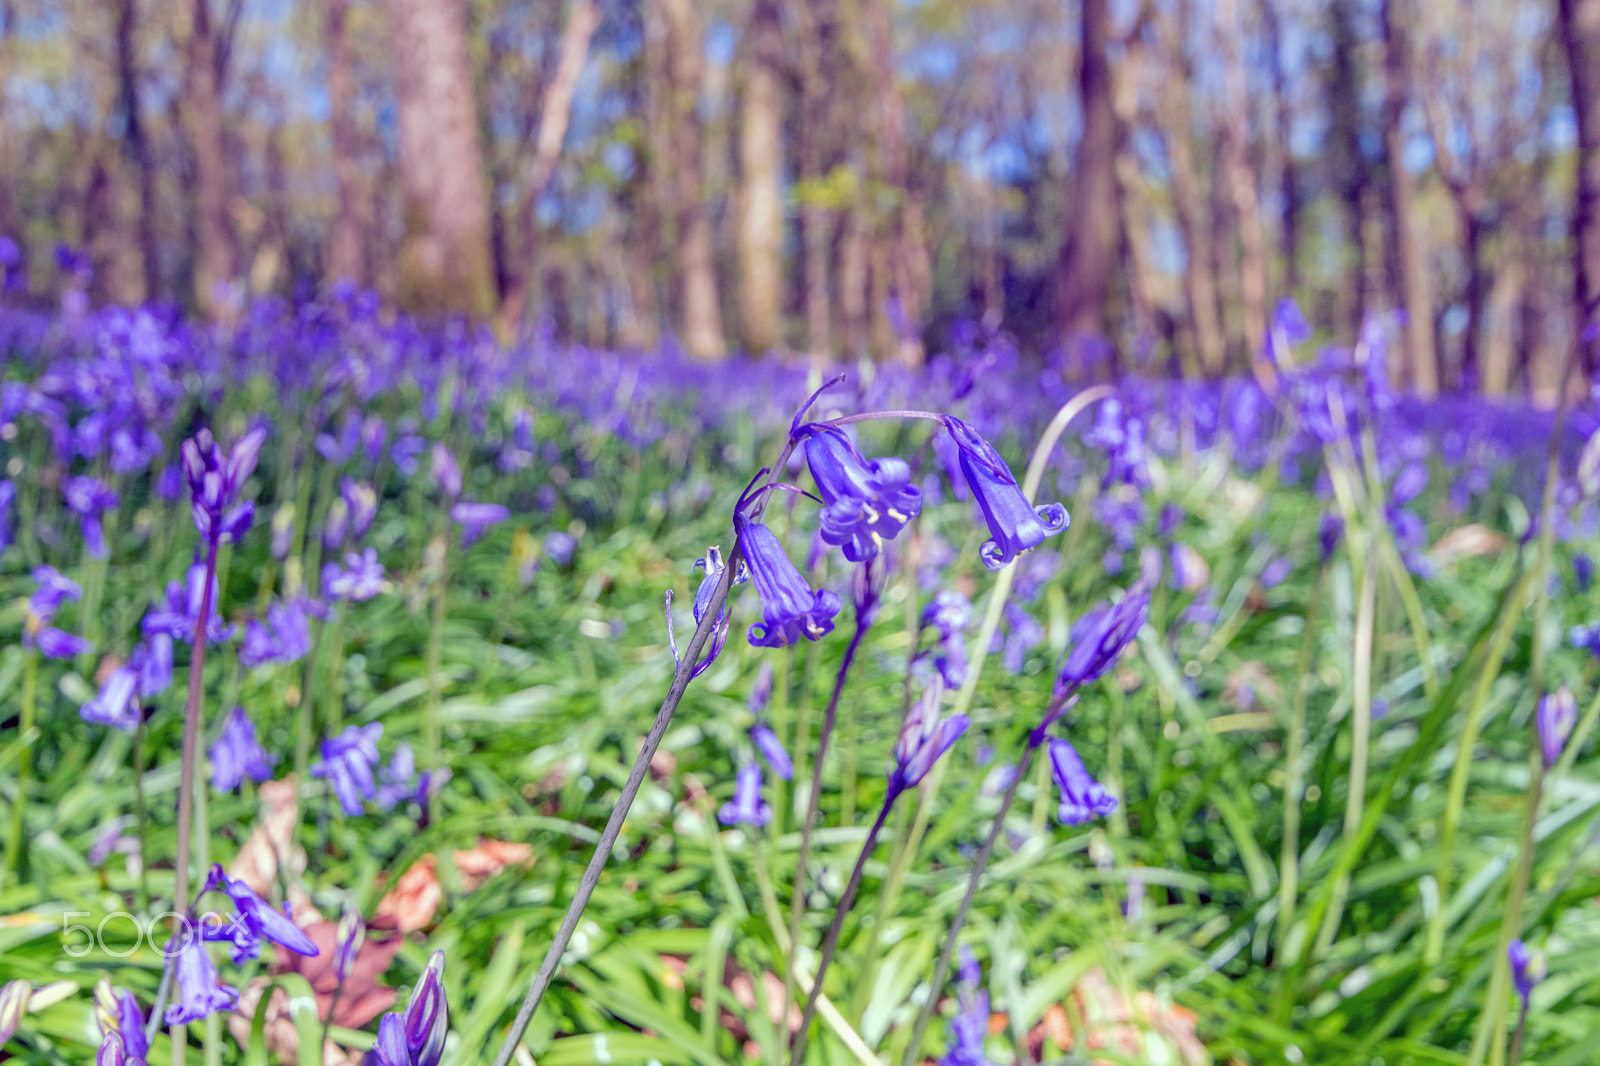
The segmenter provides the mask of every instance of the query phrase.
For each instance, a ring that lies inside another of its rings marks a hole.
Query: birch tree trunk
[[[778,0],[754,0],[747,31],[748,48],[740,117],[739,155],[741,187],[738,235],[740,328],[744,347],[754,355],[782,346],[781,318],[783,219],[781,169],[784,156],[783,135],[783,38]]]
[[[400,131],[400,172],[405,231],[399,259],[399,284],[401,305],[420,313],[489,316],[495,301],[487,204],[482,171],[483,163],[462,0],[389,0]]]

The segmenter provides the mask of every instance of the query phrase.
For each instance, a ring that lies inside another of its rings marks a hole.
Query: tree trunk
[[[1402,333],[1402,349],[1411,387],[1420,395],[1430,399],[1438,393],[1439,377],[1432,328],[1433,313],[1423,245],[1413,226],[1413,180],[1403,160],[1404,138],[1403,121],[1410,97],[1412,67],[1407,34],[1410,13],[1399,9],[1404,0],[1384,0],[1382,11],[1385,42],[1386,95],[1384,109],[1384,140],[1388,178],[1388,229],[1392,236],[1391,260],[1393,277],[1398,281],[1400,306],[1406,315]]]
[[[487,207],[482,172],[482,156],[462,0],[389,0],[400,132],[400,174],[406,235],[400,253],[400,300],[406,308],[423,313],[489,316],[495,301]]]
[[[156,169],[145,131],[138,87],[137,44],[137,0],[118,0],[116,32],[116,52],[119,87],[118,105],[123,121],[122,148],[138,171],[136,240],[143,291],[140,299],[154,299],[160,291],[159,257],[156,226]],[[5,226],[0,216],[0,233]]]
[[[838,283],[840,308],[844,335],[844,353],[847,358],[858,359],[867,355],[870,349],[867,291],[869,280],[867,223],[864,208],[858,205],[849,209],[846,215],[839,247]]]
[[[781,322],[783,217],[781,170],[784,156],[782,72],[783,44],[780,9],[776,0],[754,0],[746,33],[748,46],[740,120],[739,154],[741,187],[738,235],[740,328],[744,346],[750,354],[759,354],[782,346]]]
[[[1573,105],[1578,129],[1579,161],[1573,226],[1575,242],[1575,294],[1580,331],[1600,320],[1600,0],[1559,0],[1560,31],[1569,66]],[[1600,345],[1591,340],[1583,345],[1584,367],[1591,382],[1596,376],[1597,364],[1596,353]]]
[[[1289,80],[1283,55],[1284,50],[1278,8],[1279,0],[1263,0],[1263,17],[1268,40],[1273,84],[1276,151],[1277,155],[1280,204],[1278,213],[1280,221],[1284,288],[1291,296],[1299,286],[1298,258],[1299,246],[1299,189],[1291,145],[1293,120],[1289,99]]]
[[[1075,156],[1067,241],[1062,250],[1058,274],[1059,328],[1063,342],[1104,332],[1104,311],[1110,276],[1115,264],[1117,225],[1115,190],[1115,119],[1111,98],[1112,88],[1107,49],[1110,33],[1109,0],[1083,0],[1079,84],[1085,123]]]
[[[236,272],[235,252],[228,214],[227,176],[217,72],[217,53],[209,0],[193,0],[184,99],[194,171],[195,216],[198,251],[195,275],[195,293],[198,304],[212,317],[226,312],[227,302],[218,300],[220,285],[233,283]]]
[[[1482,260],[1486,226],[1481,212],[1464,203],[1460,208],[1467,276],[1464,298],[1466,303],[1467,319],[1463,340],[1462,355],[1458,382],[1461,387],[1469,389],[1476,388],[1481,382],[1481,349],[1487,291],[1487,280]]]
[[[665,22],[666,68],[672,136],[672,165],[676,195],[676,251],[681,300],[682,341],[688,353],[700,359],[718,359],[726,349],[715,266],[711,219],[704,202],[702,146],[702,130],[698,109],[704,77],[704,44],[697,10],[692,0],[656,0]]]
[[[7,98],[11,79],[16,29],[16,14],[13,0],[0,0],[0,236],[9,237],[20,242],[21,235],[16,226],[11,159],[15,156],[9,144],[6,116],[8,111]],[[4,296],[3,287],[5,268],[0,265],[0,296]]]
[[[1226,117],[1223,128],[1221,157],[1231,210],[1238,234],[1238,267],[1241,341],[1244,354],[1258,378],[1265,381],[1272,371],[1263,358],[1266,330],[1266,248],[1259,211],[1256,177],[1246,151],[1249,132],[1249,107],[1244,74],[1237,41],[1243,35],[1235,0],[1219,0],[1215,10],[1218,41],[1222,55],[1226,98]]]
[[[328,66],[328,98],[330,113],[330,135],[336,191],[336,210],[329,236],[326,254],[325,274],[330,281],[347,280],[360,286],[368,283],[363,254],[364,222],[362,207],[361,171],[353,110],[354,87],[345,30],[350,0],[323,0],[324,34]]]
[[[796,6],[800,19],[799,45],[802,106],[799,128],[799,170],[802,181],[821,183],[826,171],[825,140],[829,126],[831,96],[825,66],[830,55],[834,24],[831,0],[809,0]],[[829,267],[835,225],[834,214],[815,185],[801,201],[801,218],[803,245],[804,301],[807,347],[814,356],[826,356],[832,351]]]
[[[1369,312],[1367,279],[1371,265],[1366,254],[1363,201],[1366,195],[1366,167],[1361,148],[1361,87],[1356,55],[1359,43],[1354,22],[1353,0],[1336,0],[1331,6],[1332,71],[1329,89],[1331,131],[1328,140],[1331,168],[1345,216],[1345,241],[1355,254],[1354,270],[1347,275],[1356,281],[1344,290],[1355,297],[1342,300],[1343,321],[1339,325],[1340,331],[1351,337],[1358,336],[1365,316]]]
[[[592,0],[581,0],[571,9],[556,69],[544,96],[535,143],[534,157],[517,216],[516,240],[511,242],[504,259],[506,266],[506,290],[500,313],[501,329],[512,330],[524,315],[529,286],[528,275],[534,270],[538,239],[537,206],[552,181],[568,129],[577,85],[587,59],[590,42],[600,22],[600,11]]]

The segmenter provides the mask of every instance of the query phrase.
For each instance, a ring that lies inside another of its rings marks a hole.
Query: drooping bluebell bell
[[[791,780],[793,776],[793,763],[787,751],[771,726],[765,720],[758,720],[750,727],[750,736],[753,744],[775,776],[783,780]]]
[[[1173,501],[1167,501],[1159,513],[1157,524],[1157,535],[1163,538],[1171,536],[1183,523],[1185,519],[1185,514],[1183,508]]]
[[[254,471],[267,434],[265,426],[258,426],[240,438],[226,455],[207,429],[201,429],[196,436],[183,442],[181,453],[183,470],[191,492],[191,507],[196,527],[204,540],[214,544],[239,537],[248,528],[253,517],[253,504],[237,502],[239,495]]]
[[[1574,554],[1572,561],[1574,576],[1579,591],[1587,592],[1594,580],[1595,572],[1595,564],[1592,558],[1585,553],[1579,552]]]
[[[419,468],[420,457],[427,448],[427,442],[421,437],[414,434],[404,434],[397,437],[390,448],[390,457],[399,471],[408,478],[415,475]]]
[[[148,638],[160,633],[173,640],[189,642],[193,640],[204,597],[207,570],[204,562],[197,559],[188,570],[184,584],[169,581],[163,601],[153,605],[141,621],[142,631]],[[237,627],[223,625],[218,608],[219,589],[215,573],[210,577],[210,608],[205,627],[207,642],[218,643],[231,639]]]
[[[103,1038],[116,1035],[129,1062],[143,1060],[148,1054],[149,1046],[144,1034],[145,1022],[144,1015],[132,993],[126,989],[114,989],[108,976],[102,976],[95,984],[94,995],[96,1019]]]
[[[380,762],[376,744],[383,731],[382,723],[374,722],[362,727],[346,726],[338,736],[322,741],[320,748],[321,758],[311,769],[312,776],[327,779],[345,812],[353,817],[363,812],[363,801],[376,797],[374,770]]]
[[[742,514],[736,514],[735,523],[741,550],[762,603],[764,621],[750,625],[747,637],[753,646],[776,648],[794,643],[803,637],[815,641],[833,630],[835,617],[843,605],[837,595],[827,589],[813,590],[788,557],[776,535],[764,524],[751,521]]]
[[[348,978],[365,939],[366,925],[353,901],[347,899],[342,909],[335,936],[334,970],[337,981],[341,984]]]
[[[212,767],[212,786],[222,792],[233,791],[247,777],[256,782],[270,779],[277,756],[267,752],[259,743],[255,725],[242,707],[236,705],[226,715],[222,729],[209,750]]]
[[[981,970],[969,947],[963,945],[960,952],[959,973],[958,1010],[949,1023],[950,1042],[945,1054],[939,1060],[939,1066],[996,1066],[983,1051],[990,1019],[989,994],[981,986]]]
[[[1555,766],[1560,760],[1563,750],[1576,722],[1577,714],[1577,700],[1564,684],[1554,692],[1545,694],[1539,701],[1536,714],[1536,726],[1544,764],[1547,769]]]
[[[696,561],[695,568],[704,572],[693,603],[693,617],[698,628],[710,606],[725,568],[719,548],[711,545],[704,557]],[[724,647],[731,618],[731,596],[718,612],[700,660],[692,666],[691,677],[699,677],[716,661]],[[665,594],[667,628],[670,648],[676,665],[682,666],[677,648],[672,613],[673,592],[669,588]],[[734,576],[733,584],[738,585],[747,579],[748,572],[742,560]]]
[[[441,980],[445,959],[443,951],[435,950],[421,978],[413,989],[411,998],[404,1012],[385,1015],[380,1023],[377,1041],[362,1059],[362,1066],[438,1066],[449,1030],[449,1008]]]
[[[774,672],[770,660],[763,660],[759,666],[756,678],[752,684],[747,700],[747,706],[752,716],[758,720],[762,719],[773,690]]]
[[[445,497],[452,499],[460,495],[462,488],[462,474],[453,452],[442,443],[436,441],[432,447],[430,458],[430,475],[436,486]]]
[[[386,570],[378,560],[375,547],[368,547],[360,554],[350,552],[345,555],[343,568],[332,562],[325,565],[322,572],[322,591],[324,596],[332,600],[359,602],[371,599],[387,589]]]
[[[214,864],[203,887],[205,892],[220,891],[231,897],[238,914],[227,926],[204,926],[206,940],[229,940],[233,946],[233,961],[237,966],[260,955],[261,940],[268,940],[302,956],[316,956],[320,951],[307,934],[288,916],[286,903],[284,912],[276,910],[243,881],[229,876],[220,864]]]
[[[1209,566],[1196,550],[1182,541],[1174,541],[1169,547],[1170,575],[1170,583],[1172,588],[1183,591],[1194,591],[1206,583],[1210,576]]]
[[[1008,630],[1003,636],[997,629],[989,651],[1001,650],[1003,667],[1011,674],[1020,674],[1024,667],[1027,653],[1044,641],[1045,632],[1043,626],[1027,610],[1017,603],[1007,603],[1002,612]]]
[[[1507,953],[1512,975],[1513,986],[1522,1003],[1522,1010],[1527,1011],[1533,988],[1544,979],[1544,959],[1535,955],[1519,937],[1508,942]]]
[[[110,726],[126,733],[134,732],[140,720],[140,711],[137,700],[140,673],[130,665],[114,669],[102,685],[96,696],[80,707],[80,717],[87,722]]]
[[[61,574],[53,566],[41,565],[33,570],[31,576],[37,586],[29,600],[28,609],[30,615],[40,624],[48,623],[62,604],[67,601],[78,601],[81,596],[81,588],[77,583]]]
[[[938,636],[938,645],[934,657],[934,664],[947,688],[957,688],[964,682],[969,666],[964,635],[972,620],[972,605],[965,595],[953,589],[941,589],[926,606],[921,616],[922,626],[933,628]]]
[[[945,415],[944,424],[958,447],[961,468],[985,518],[992,538],[980,548],[980,558],[989,569],[999,569],[1023,551],[1066,529],[1070,521],[1066,510],[1060,503],[1035,506],[1028,504],[1014,475],[999,453],[967,423],[953,416]]]
[[[1320,518],[1318,533],[1321,558],[1324,564],[1330,559],[1343,533],[1343,518],[1337,511],[1325,511]]]
[[[475,542],[490,526],[509,519],[510,511],[506,506],[492,503],[458,502],[451,508],[451,517],[453,521],[462,526],[461,545],[464,549]]]
[[[382,457],[388,434],[388,425],[380,415],[372,414],[363,421],[361,432],[361,443],[369,466],[375,466]]]
[[[46,626],[31,635],[31,640],[41,655],[55,659],[72,659],[90,650],[92,646],[88,640],[53,626]]]
[[[1051,741],[1048,748],[1053,777],[1060,791],[1058,818],[1065,825],[1085,824],[1095,818],[1109,815],[1117,807],[1117,800],[1089,774],[1072,744],[1067,739],[1057,738]]]
[[[918,785],[941,756],[951,748],[971,723],[965,714],[939,719],[943,690],[942,684],[936,677],[909,709],[888,762],[888,797],[890,801],[902,792]]]
[[[357,541],[361,540],[369,530],[376,515],[379,502],[373,485],[347,476],[341,479],[339,499],[343,501],[346,506],[349,518],[350,536]]]
[[[744,764],[738,771],[733,799],[721,806],[718,813],[719,820],[724,825],[747,824],[758,828],[766,825],[772,817],[771,807],[762,800],[762,771],[759,763],[752,761]]]
[[[1148,617],[1150,594],[1148,587],[1137,581],[1117,603],[1089,611],[1072,627],[1070,637],[1072,644],[1057,675],[1054,691],[1061,700],[1105,674],[1120,657],[1123,651],[1134,639]]]
[[[343,546],[349,533],[349,506],[343,498],[337,497],[331,501],[324,517],[321,538],[324,549],[334,553]]]
[[[76,476],[66,479],[62,486],[63,498],[69,510],[78,516],[85,546],[91,556],[97,559],[107,559],[108,550],[105,542],[101,518],[106,511],[116,507],[120,501],[118,493],[97,479],[87,476]]]
[[[1281,368],[1294,347],[1310,339],[1311,331],[1298,305],[1292,298],[1284,297],[1277,304],[1267,332],[1264,349],[1267,359],[1273,366]]]
[[[396,746],[389,763],[379,769],[379,782],[374,799],[380,810],[388,811],[398,804],[413,797],[417,790],[414,752],[408,743],[402,742]]]
[[[338,436],[326,432],[318,434],[314,443],[318,452],[326,461],[335,466],[340,466],[349,460],[360,443],[364,426],[362,417],[354,411],[347,410]]]
[[[1267,563],[1260,572],[1259,581],[1263,588],[1273,588],[1280,584],[1289,577],[1293,570],[1293,560],[1287,556],[1277,556]]]
[[[201,937],[189,935],[179,949],[175,969],[176,999],[166,1010],[163,1019],[167,1025],[186,1024],[199,1021],[215,1011],[231,1009],[238,999],[236,990],[230,986],[220,984],[217,972]]]
[[[800,427],[796,439],[802,441],[806,458],[823,504],[820,514],[820,537],[828,544],[841,547],[846,559],[858,563],[875,557],[885,541],[891,540],[922,510],[921,490],[910,484],[910,466],[899,458],[865,459],[841,428],[811,422]]]

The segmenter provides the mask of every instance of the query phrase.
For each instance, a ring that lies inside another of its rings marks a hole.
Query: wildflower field
[[[925,366],[691,361],[674,350],[617,353],[386,318],[348,292],[316,304],[259,303],[230,329],[113,307],[61,316],[0,312],[0,628],[0,1057],[23,1063],[596,1064],[1429,1063],[1600,1062],[1600,757],[1596,756],[1600,402],[1546,410],[1470,397],[1421,402],[1389,392],[1382,330],[1312,339],[1291,304],[1279,308],[1259,375],[1214,382],[1096,381],[1073,366],[1019,353],[1003,335],[965,326]]]

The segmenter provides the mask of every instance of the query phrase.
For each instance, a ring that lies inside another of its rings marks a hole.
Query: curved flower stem
[[[1018,764],[1002,800],[988,835],[975,859],[966,890],[954,916],[935,969],[928,998],[918,1012],[911,1036],[901,1061],[901,1066],[910,1066],[916,1060],[932,1014],[937,1008],[940,992],[948,976],[957,941],[985,870],[1022,780],[1026,776],[1038,747],[1030,743]]]
[[[835,909],[835,914],[822,944],[820,957],[799,1027],[794,1036],[790,1059],[791,1066],[799,1066],[803,1059],[809,1027],[816,1014],[818,997],[822,988],[825,975],[835,952],[845,917],[849,912],[862,879],[866,863],[875,849],[878,837],[900,792],[891,792],[887,797],[865,839],[849,879]]]
[[[876,420],[894,420],[917,419],[933,421],[942,424],[945,416],[939,413],[918,410],[902,409],[895,410],[858,413],[826,421],[819,424],[830,426],[841,426],[854,423]]]
[[[789,925],[789,938],[792,945],[799,945],[805,906],[807,866],[818,808],[824,765],[830,738],[835,726],[838,707],[851,665],[861,642],[871,623],[870,613],[864,618],[858,615],[857,625],[845,650],[825,714],[813,764],[805,813],[800,828],[801,833],[793,884]],[[797,748],[808,738],[798,737]]]
[[[31,777],[31,755],[32,741],[25,741],[18,754],[18,763],[15,798],[13,803],[10,835],[6,868],[13,876],[19,876],[23,846],[24,814]],[[37,668],[39,653],[35,650],[25,651],[23,686],[18,731],[18,736],[24,739],[34,726]]]

